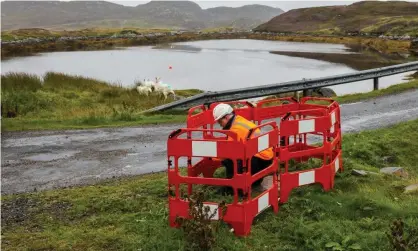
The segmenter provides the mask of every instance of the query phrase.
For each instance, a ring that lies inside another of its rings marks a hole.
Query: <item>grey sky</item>
[[[318,6],[346,5],[351,4],[358,1],[343,0],[337,1],[235,1],[231,0],[223,1],[211,1],[205,0],[201,1],[197,0],[193,2],[197,2],[203,9],[220,6],[235,7],[252,4],[259,4],[266,5],[283,9],[285,12],[291,9]],[[112,2],[128,6],[135,6],[139,4],[144,4],[150,1],[120,1],[114,0],[110,2]]]

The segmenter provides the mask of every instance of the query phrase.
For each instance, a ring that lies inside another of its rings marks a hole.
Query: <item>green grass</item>
[[[385,234],[393,220],[400,218],[406,223],[405,235],[411,235],[418,225],[418,193],[403,194],[403,187],[418,182],[418,156],[415,151],[418,147],[418,119],[382,129],[343,135],[343,165],[345,172],[337,174],[334,190],[324,192],[316,186],[308,186],[294,190],[287,204],[282,205],[277,216],[269,209],[257,217],[252,226],[252,233],[246,238],[236,238],[223,223],[216,235],[215,250],[330,250],[325,246],[332,241],[347,246],[354,244],[360,246],[361,250],[390,250],[389,241]],[[15,195],[2,196],[2,246],[6,250],[184,250],[183,231],[168,227],[167,188],[167,177],[165,172],[109,181],[95,185]],[[352,168],[377,172],[381,168],[386,166],[401,166],[409,172],[409,179],[404,179],[393,176],[371,175],[361,177],[350,175]]]
[[[180,123],[185,123],[186,119],[186,115],[161,115],[159,114],[146,116],[140,115],[128,115],[126,117],[118,116],[114,118],[110,117],[92,115],[87,117],[70,119],[64,119],[60,120],[56,119],[32,119],[34,118],[3,119],[2,126],[4,131],[14,131],[37,130],[49,130],[72,129],[100,128],[121,127],[125,127],[147,125],[157,124]]]
[[[336,101],[340,103],[348,103],[368,99],[400,93],[418,88],[418,79],[414,80],[412,80],[408,82],[390,86],[386,88],[370,92],[364,93],[360,93],[345,95],[338,97],[335,98]]]

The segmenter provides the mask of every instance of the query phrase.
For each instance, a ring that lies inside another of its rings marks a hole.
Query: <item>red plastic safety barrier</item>
[[[231,186],[234,190],[234,203],[228,205],[227,213],[223,216],[223,220],[233,226],[237,235],[247,235],[250,231],[252,219],[262,210],[271,205],[276,213],[278,209],[277,199],[282,203],[287,202],[290,194],[294,188],[315,183],[320,183],[326,192],[334,186],[335,174],[342,169],[341,132],[340,109],[338,103],[331,99],[307,97],[303,98],[299,101],[291,97],[258,101],[254,104],[244,101],[223,102],[234,106],[234,112],[257,124],[261,129],[268,125],[273,126],[272,130],[246,142],[238,142],[233,132],[214,129],[213,109],[218,103],[213,103],[209,107],[202,105],[190,108],[187,120],[187,129],[181,129],[169,137],[167,150],[169,158],[174,158],[174,168],[169,167],[169,185],[175,187],[175,196],[169,198],[170,212],[170,225],[175,227],[175,216],[188,217],[188,203],[180,198],[178,187],[180,183],[188,185],[188,194],[191,195],[193,184],[201,184],[221,186]],[[235,161],[249,158],[261,150],[260,145],[272,147],[276,154],[273,165],[252,177],[249,170],[244,174],[237,174],[231,179],[219,179],[213,178],[214,171],[222,164],[207,157],[231,158]],[[251,185],[253,181],[275,172],[272,187],[256,198],[251,199]],[[305,162],[311,158],[322,159],[322,166],[307,170],[289,171],[290,161]],[[188,157],[188,169],[187,176],[180,176],[178,172],[178,161],[180,157]],[[248,193],[248,199],[242,203],[237,203],[237,189],[241,189]],[[314,145],[307,141],[311,135],[320,138],[320,145]],[[192,132],[201,132],[204,136],[198,140],[192,140]],[[227,141],[214,135],[219,133],[232,137],[234,141]],[[206,157],[194,165],[190,164],[192,157]],[[207,202],[212,211],[218,208],[218,204]],[[279,129],[274,121],[263,125],[266,120],[279,120]],[[187,134],[187,139],[179,139],[180,134]],[[318,104],[319,100],[328,104]],[[220,211],[216,218],[221,219]],[[279,170],[279,164],[283,166]],[[201,173],[204,177],[198,177]]]
[[[190,196],[193,190],[193,185],[199,184],[203,185],[222,186],[231,186],[234,192],[234,199],[232,204],[228,204],[225,216],[219,209],[214,219],[217,220],[221,218],[226,222],[232,225],[235,234],[241,236],[249,234],[254,217],[270,206],[271,206],[276,214],[278,211],[278,183],[276,174],[278,170],[278,164],[277,159],[274,159],[272,164],[265,169],[251,176],[251,163],[247,166],[245,162],[257,153],[269,148],[273,148],[273,152],[277,150],[278,142],[278,130],[276,123],[273,122],[256,127],[261,128],[269,126],[273,129],[249,139],[245,142],[238,141],[235,133],[230,131],[220,130],[198,129],[181,129],[174,132],[169,136],[167,147],[167,152],[169,160],[168,179],[169,189],[174,192],[174,196],[169,195],[169,216],[170,226],[177,227],[175,220],[177,216],[181,217],[190,218],[188,201],[181,198],[180,189],[180,184],[188,184],[188,195]],[[219,163],[208,158],[215,158],[230,159],[235,162],[234,169],[234,175],[231,179],[215,178],[213,176],[214,171],[219,167]],[[251,198],[251,184],[255,181],[268,175],[274,175],[272,186],[255,198]],[[203,159],[194,165],[188,160],[187,172],[187,176],[180,175],[179,170],[179,158],[186,157],[190,160],[193,157],[203,157]],[[203,139],[193,139],[192,136],[194,132],[211,133],[220,133],[233,139],[228,141],[225,137],[219,138],[213,138],[209,140]],[[236,164],[238,160],[244,160],[243,165],[246,170],[241,174],[237,173],[237,166]],[[220,206],[216,203],[208,202],[204,204],[210,207],[210,215]],[[246,195],[244,202],[238,202],[238,189],[241,189]],[[179,138],[186,133],[187,138]],[[204,177],[199,177],[201,173]]]
[[[285,145],[280,147],[279,151],[280,161],[284,163],[284,172],[280,174],[280,202],[285,203],[288,199],[290,193],[292,189],[297,187],[315,183],[320,183],[326,192],[333,187],[335,171],[340,169],[341,163],[341,138],[340,127],[335,125],[339,120],[339,112],[338,107],[330,112],[327,108],[319,108],[296,111],[291,112],[291,116],[297,119],[281,121],[280,136],[285,138]],[[289,161],[292,159],[298,162],[306,161],[310,158],[315,158],[322,159],[323,163],[320,167],[308,170],[289,172]],[[309,145],[307,139],[309,134],[314,135],[319,135],[322,139],[322,146],[317,146]],[[294,141],[292,144],[288,144],[289,140],[293,135]]]

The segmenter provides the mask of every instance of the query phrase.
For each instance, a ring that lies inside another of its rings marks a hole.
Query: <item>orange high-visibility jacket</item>
[[[230,129],[229,130],[234,132],[238,135],[238,140],[243,140],[241,141],[245,142],[249,133],[250,129],[257,127],[254,123],[248,120],[241,116],[237,115],[236,115]],[[255,156],[265,160],[270,160],[274,157],[274,153],[271,147],[266,149],[256,154]],[[261,131],[258,127],[252,134],[250,138],[253,138],[259,135],[260,135]],[[228,140],[232,140],[232,138],[228,137]]]

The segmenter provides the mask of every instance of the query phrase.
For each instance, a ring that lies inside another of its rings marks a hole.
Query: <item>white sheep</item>
[[[160,78],[156,78],[155,88],[154,90],[155,92],[163,94],[165,98],[164,100],[166,100],[168,96],[168,95],[172,94],[174,98],[176,97],[174,92],[168,84],[165,84],[160,81]]]
[[[163,87],[162,92],[165,98],[164,100],[166,100],[169,94],[172,94],[174,99],[176,98],[175,93],[173,90],[168,87]]]
[[[148,96],[148,95],[153,92],[152,91],[151,87],[142,85],[138,86],[136,88],[139,94],[141,95],[145,95]]]

